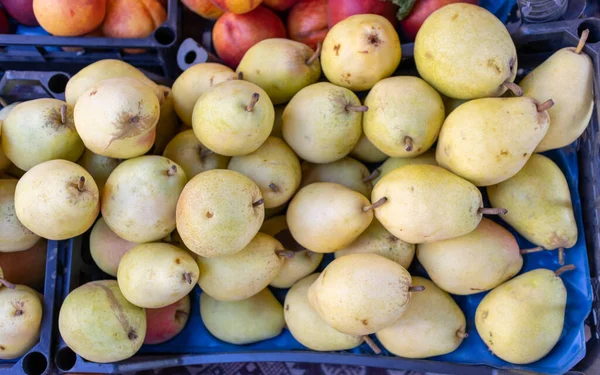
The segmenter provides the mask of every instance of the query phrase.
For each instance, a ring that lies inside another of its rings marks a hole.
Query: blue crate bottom
[[[549,354],[541,360],[529,365],[514,365],[501,360],[490,352],[477,333],[474,324],[475,309],[486,293],[481,293],[470,296],[454,296],[457,302],[465,313],[467,320],[467,331],[469,335],[457,350],[452,353],[430,359],[438,361],[477,365],[483,364],[499,368],[528,370],[549,374],[562,374],[568,371],[585,356],[585,339],[583,322],[591,310],[592,294],[587,254],[583,230],[581,207],[578,189],[578,168],[576,151],[574,145],[566,148],[545,153],[549,157],[561,168],[568,181],[579,232],[578,242],[573,248],[566,250],[565,264],[575,264],[576,270],[562,274],[568,294],[565,322],[562,336],[559,342]],[[143,346],[140,353],[184,353],[188,354],[296,351],[309,350],[295,340],[289,331],[285,330],[277,337],[250,345],[238,346],[222,342],[211,335],[202,323],[199,312],[199,296],[201,291],[197,286],[191,295],[192,310],[186,327],[177,337],[163,344]],[[559,265],[556,251],[546,251],[525,255],[522,273],[537,268],[559,269]],[[499,219],[497,221],[513,232],[522,248],[534,247]],[[363,345],[348,352],[357,354],[374,355],[367,345]],[[418,264],[412,264],[411,273],[426,276],[426,274]],[[286,291],[274,289],[275,295],[283,302]],[[332,260],[332,255],[327,255],[320,269]],[[393,356],[384,350],[383,356]]]

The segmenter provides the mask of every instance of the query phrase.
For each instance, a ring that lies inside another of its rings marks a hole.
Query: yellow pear
[[[457,349],[467,335],[466,330],[466,319],[461,309],[451,297],[429,280],[421,277],[413,277],[412,282],[417,285],[425,287],[423,291],[412,294],[408,308],[395,323],[377,332],[376,337],[387,350],[396,355],[407,358],[426,358],[450,353]]]
[[[94,225],[90,234],[89,243],[90,255],[98,267],[104,272],[116,278],[120,259],[130,250],[139,244],[128,241],[120,237],[115,233],[110,228],[106,223],[103,217],[100,217]]]
[[[81,157],[77,162],[80,165],[92,176],[98,187],[99,192],[102,192],[105,184],[112,171],[120,164],[121,160],[100,155],[94,153],[88,149],[86,149]]]
[[[305,44],[285,38],[271,38],[260,41],[251,47],[244,55],[237,68],[237,72],[243,74],[243,79],[260,86],[269,96],[274,104],[286,103],[302,88],[318,81],[321,74],[321,65],[318,57],[319,51],[314,51]]]
[[[338,160],[349,154],[357,143],[362,133],[362,113],[368,109],[362,106],[357,96],[350,90],[325,82],[320,82],[306,87],[299,91],[286,106],[282,119],[282,133],[285,140],[301,159],[314,163],[326,163]]]
[[[419,244],[417,248],[417,257],[431,279],[442,289],[447,292],[458,295],[467,295],[474,294],[489,290],[511,278],[519,272],[523,264],[523,260],[516,240],[510,232],[487,218],[483,218],[475,230],[465,235],[441,241]]]
[[[368,199],[363,195],[336,183],[322,182],[316,182],[299,190],[290,203],[287,212],[286,217],[290,232],[296,241],[305,248],[320,253],[330,253],[342,249],[351,243],[369,226],[373,218],[373,210]]]
[[[367,178],[370,174],[368,168],[360,162],[350,157],[345,157],[332,163],[318,164],[310,163],[306,161],[302,163],[302,187],[317,182],[330,182],[339,184],[364,195],[370,197],[373,185]]]
[[[371,143],[364,133],[363,133],[359,139],[359,140],[349,155],[361,161],[367,163],[378,163],[383,161],[389,157],[382,152]]]
[[[364,103],[370,109],[363,115],[363,122],[364,132],[367,137],[379,150],[392,157],[411,157],[419,155],[427,151],[436,140],[445,117],[444,106],[441,96],[426,82],[418,77],[406,76],[399,76],[384,79],[375,84],[367,96]]]
[[[4,120],[11,110],[15,108],[15,107],[22,102],[20,102],[17,101],[7,105],[4,105],[0,111],[0,131]]]
[[[551,101],[540,104],[535,99],[521,97],[519,98],[489,98],[472,100],[456,108],[446,120],[441,130],[436,148],[436,159],[439,165],[479,186],[486,186],[499,183],[513,176],[523,167],[547,132],[550,122],[547,109],[553,105]]]
[[[386,175],[390,172],[396,169],[406,165],[410,165],[414,164],[421,165],[421,164],[438,166],[437,162],[435,158],[435,149],[431,149],[426,152],[422,154],[412,158],[398,157],[392,157],[388,159],[380,166],[374,171],[373,178],[373,185],[375,185]]]
[[[290,289],[286,295],[284,305],[284,316],[287,327],[295,339],[310,349],[318,351],[337,351],[351,349],[360,345],[364,341],[360,335],[349,335],[340,332],[328,325],[310,305],[308,298],[308,292],[309,288],[315,281],[319,277],[320,273],[314,273],[300,280]]]
[[[339,22],[329,30],[324,40],[321,56],[322,69],[326,77],[331,83],[357,91],[370,89],[381,79],[391,76],[399,65],[402,54],[400,40],[392,24],[384,17],[374,14],[357,14],[349,17]]]
[[[174,104],[172,92],[170,88],[162,85],[158,87],[164,92],[164,101],[160,108],[160,115],[156,127],[156,138],[151,150],[151,154],[156,155],[161,155],[169,142],[178,132],[179,124],[179,120],[174,110]]]
[[[285,107],[285,105],[277,105],[275,106],[274,107],[274,122],[272,131],[270,135],[270,136],[275,137],[277,137],[283,139],[282,132],[282,118]]]
[[[505,82],[512,83],[517,75],[517,57],[515,45],[503,23],[485,8],[470,4],[457,3],[444,6],[431,14],[425,21],[417,33],[414,48],[414,58],[420,76],[442,94],[452,98],[469,99],[500,96],[506,91]]]
[[[37,243],[40,237],[25,227],[19,220],[15,214],[15,192],[18,180],[14,179],[0,179],[0,252],[10,252],[23,251],[29,249]]]
[[[560,248],[570,248],[577,242],[578,232],[573,210],[569,188],[566,179],[558,166],[548,158],[539,154],[534,154],[520,171],[513,177],[499,184],[487,187],[487,193],[493,207],[505,207],[509,212],[502,218],[508,223],[520,234],[531,242],[548,250]]]
[[[283,309],[281,305],[268,289],[264,289],[250,298],[238,301],[220,301],[211,297],[206,293],[202,293],[200,297],[200,314],[203,322],[209,332],[220,340],[237,345],[249,344],[275,337],[281,333],[284,327]]]

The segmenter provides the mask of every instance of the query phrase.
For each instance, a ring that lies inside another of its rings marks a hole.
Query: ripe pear
[[[368,168],[360,162],[350,157],[345,157],[332,163],[318,164],[313,164],[306,161],[302,163],[302,186],[306,186],[315,182],[330,182],[339,184],[358,192],[369,198],[373,185],[367,178],[370,174]]]
[[[26,172],[17,184],[15,191],[15,212],[17,217],[23,225],[38,236],[52,240],[63,240],[78,236],[88,230],[93,224],[99,213],[99,194],[97,186],[90,174],[77,164],[64,160],[52,160],[37,165]]]
[[[157,241],[173,231],[176,227],[176,207],[179,196],[187,182],[187,178],[181,167],[163,156],[147,155],[123,161],[112,173],[107,181],[102,194],[101,207],[102,215],[107,224],[117,235],[126,240],[139,243]]]
[[[11,104],[3,106],[3,107],[0,111],[0,131],[4,120],[12,109],[14,109],[17,105],[21,103],[21,102],[16,101],[18,102],[14,102]]]
[[[101,363],[116,362],[133,356],[142,346],[146,333],[146,314],[144,309],[129,302],[122,294],[116,280],[102,280],[89,282],[75,289],[68,294],[61,307],[58,320],[60,334],[65,342],[73,351],[86,360]]]
[[[475,230],[465,235],[441,241],[419,244],[417,248],[417,258],[432,280],[442,289],[447,292],[458,295],[467,295],[474,294],[489,290],[511,278],[519,272],[523,264],[523,260],[516,240],[510,232],[487,218],[483,218]]]
[[[195,105],[200,96],[216,85],[227,80],[233,80],[237,78],[235,72],[230,68],[224,65],[216,63],[201,63],[192,66],[183,72],[174,82],[172,88],[172,92],[174,104],[174,110],[185,125],[192,126],[192,114]]]
[[[399,65],[402,54],[400,40],[392,24],[384,17],[374,14],[357,14],[340,21],[331,28],[324,39],[321,57],[322,68],[325,75],[331,83],[357,91],[367,90],[371,88],[381,79],[391,76]]]
[[[196,257],[200,271],[199,285],[204,292],[214,298],[221,301],[236,301],[248,298],[263,290],[277,276],[283,265],[283,256],[279,254],[284,250],[282,244],[274,238],[266,234],[257,233],[253,240],[241,251],[232,255],[210,258]]]
[[[194,259],[188,252],[170,244],[162,243],[147,243],[135,246],[122,257],[118,267],[117,276],[118,285],[126,299],[137,306],[148,308],[160,308],[176,302],[191,292],[199,277],[199,269]]]
[[[84,151],[85,147],[75,128],[73,120],[73,109],[64,102],[56,99],[35,99],[17,105],[5,118],[2,125],[2,149],[8,158],[20,169],[27,170],[40,163],[55,159],[65,159],[73,162],[77,161]]]
[[[97,154],[114,158],[130,158],[142,155],[149,151],[155,141],[156,127],[160,113],[160,103],[155,94],[148,85],[132,78],[113,78],[98,82],[90,87],[77,101],[74,112],[75,126],[86,147]]]
[[[300,158],[313,163],[326,163],[338,160],[349,154],[357,143],[362,133],[362,113],[369,108],[362,106],[357,96],[350,90],[325,82],[320,82],[304,88],[297,93],[287,105],[283,114],[282,134],[285,140]]]
[[[488,186],[504,181],[513,176],[523,167],[547,132],[550,122],[546,109],[552,105],[551,101],[541,104],[534,99],[526,97],[518,98],[489,98],[472,100],[456,108],[446,120],[441,130],[436,148],[436,159],[439,165],[479,186]]]
[[[414,58],[420,76],[442,94],[452,98],[469,99],[501,96],[506,90],[505,81],[510,85],[517,75],[517,57],[515,45],[503,23],[485,8],[470,4],[456,3],[444,6],[431,14],[424,22],[416,36],[414,48]]]
[[[259,232],[267,234],[273,237],[281,243],[284,249],[295,252],[293,257],[284,257],[282,266],[277,276],[271,281],[269,285],[277,288],[289,288],[299,280],[315,271],[323,259],[323,254],[307,250],[297,243],[290,233],[287,223],[285,215],[281,215],[265,220]]]
[[[406,310],[409,304],[412,279],[408,271],[397,263],[381,256],[376,254],[363,253],[349,255],[338,258],[331,262],[323,271],[318,278],[309,288],[308,295],[310,304],[324,321],[338,331],[351,335],[366,335],[377,332],[398,320]]]
[[[122,257],[131,249],[138,244],[128,241],[120,237],[110,229],[102,216],[96,222],[90,234],[89,245],[91,257],[99,268],[104,272],[114,277],[117,277],[118,266]]]
[[[250,298],[238,301],[220,301],[211,297],[206,293],[202,293],[200,297],[200,312],[202,321],[210,333],[220,340],[237,345],[249,344],[275,337],[281,333],[284,327],[283,309],[281,305],[268,289],[264,289]]]
[[[192,130],[190,129],[181,132],[174,137],[168,144],[163,152],[163,156],[169,158],[182,167],[185,172],[186,176],[190,179],[202,172],[213,169],[226,169],[231,158],[229,157],[217,154],[208,149],[200,142]]]
[[[14,285],[5,280],[2,270],[0,268],[0,360],[16,359],[27,353],[39,341],[42,316],[42,303],[35,290],[23,285]]]
[[[19,220],[15,214],[15,192],[18,180],[14,179],[0,179],[0,252],[14,252],[23,251],[29,249],[39,241],[40,237],[25,227]]]
[[[438,166],[437,162],[435,158],[435,149],[429,149],[428,151],[422,154],[412,158],[398,157],[392,157],[388,159],[380,166],[376,170],[377,172],[374,171],[373,185],[375,185],[385,176],[390,172],[396,169],[406,165],[431,165]]]
[[[475,316],[475,323],[477,331],[493,354],[506,361],[516,364],[526,364],[534,362],[548,354],[558,341],[563,330],[567,292],[563,282],[559,275],[570,266],[566,266],[555,272],[547,269],[537,269],[520,275],[495,288],[483,298],[477,308]]]
[[[321,74],[321,65],[319,59],[320,50],[314,51],[308,46],[302,43],[288,39],[280,38],[270,38],[259,42],[250,48],[244,55],[236,70],[238,74],[242,73],[244,79],[261,87],[276,105],[288,102],[299,90],[318,81]]]
[[[277,105],[275,106],[274,107],[274,123],[272,131],[270,135],[270,136],[275,137],[277,137],[283,139],[282,132],[282,118],[285,107],[285,105]]]
[[[513,177],[499,184],[487,187],[487,193],[493,207],[505,207],[509,212],[502,218],[508,223],[520,234],[529,241],[548,250],[560,248],[570,248],[577,242],[578,232],[569,189],[566,179],[558,166],[544,155],[534,154],[520,171]]]
[[[466,330],[466,320],[463,313],[452,297],[438,287],[431,281],[421,277],[413,277],[412,282],[420,286],[424,286],[424,290],[412,295],[407,309],[395,323],[377,332],[376,336],[383,346],[393,354],[406,358],[426,358],[450,353],[457,349],[467,335]]]
[[[359,140],[349,155],[361,161],[367,163],[378,163],[383,161],[388,158],[388,156],[375,147],[363,133],[359,139]]]
[[[165,86],[160,85],[159,88],[164,92],[164,101],[160,108],[160,115],[156,127],[156,136],[154,144],[150,152],[154,155],[161,155],[163,152],[166,146],[174,136],[178,133],[179,123],[178,117],[174,110],[174,103],[171,89]]]
[[[369,227],[353,242],[348,246],[335,252],[335,258],[358,253],[372,253],[380,255],[398,263],[403,267],[407,269],[411,264],[415,254],[415,245],[403,241],[398,238],[385,229],[377,219],[374,219]]]
[[[445,117],[444,105],[441,96],[426,82],[418,77],[406,76],[399,76],[384,79],[375,84],[365,99],[365,104],[370,110],[365,113],[363,117],[364,132],[367,137],[379,150],[392,157],[411,157],[419,155],[427,151],[436,140]]]
[[[373,219],[373,210],[368,199],[363,195],[339,184],[326,182],[317,182],[300,189],[291,201],[288,207],[286,218],[291,234],[298,243],[306,249],[321,253],[330,253],[344,248],[354,241],[370,224]]]
[[[300,163],[297,157],[293,151],[282,139],[274,137],[269,137],[257,150],[247,155],[241,156],[234,156],[229,163],[228,169],[236,171],[241,173],[253,180],[258,186],[264,199],[264,208],[272,208],[280,206],[290,200],[300,185],[302,176]]]
[[[389,173],[379,181],[373,190],[372,197],[372,202],[384,202],[379,206],[375,208],[375,216],[387,230],[395,236],[408,243],[421,243],[438,241],[464,235],[475,229],[481,220],[483,213],[503,213],[501,209],[484,209],[481,192],[474,185],[438,166],[426,165],[406,165]]]
[[[536,99],[541,102],[552,99],[555,104],[548,112],[550,119],[550,126],[545,136],[535,149],[537,153],[566,146],[576,140],[584,131],[588,125],[592,116],[594,100],[593,89],[593,66],[591,58],[581,51],[585,43],[583,36],[579,46],[575,48],[571,47],[560,49],[527,75],[520,83],[525,96]]]
[[[177,230],[186,246],[195,253],[204,257],[211,257],[235,254],[245,248],[256,235],[264,219],[264,202],[259,188],[253,181],[238,172],[228,170],[216,169],[199,174],[190,180],[183,190],[177,203],[176,218]]]
[[[288,292],[285,298],[284,306],[284,316],[287,327],[295,339],[310,349],[318,351],[335,351],[351,349],[360,345],[364,339],[359,335],[350,335],[339,332],[326,323],[310,305],[308,298],[308,292],[309,288],[315,281],[319,277],[320,273],[314,273],[298,281]]]
[[[121,160],[100,155],[94,153],[88,149],[86,149],[81,157],[77,162],[80,165],[92,176],[98,187],[98,191],[102,192],[105,184],[112,171],[120,164]]]
[[[255,151],[267,138],[272,131],[274,120],[274,110],[272,102],[264,90],[252,83],[239,80],[231,80],[220,83],[202,95],[195,104],[192,117],[193,129],[200,142],[213,151],[219,154],[229,156],[236,156],[245,155]]]

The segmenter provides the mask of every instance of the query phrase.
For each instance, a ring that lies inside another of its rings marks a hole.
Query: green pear
[[[365,113],[363,117],[364,132],[367,137],[379,150],[392,157],[411,157],[419,155],[427,151],[436,140],[445,117],[444,106],[441,96],[426,82],[418,77],[406,76],[399,76],[384,79],[375,84],[365,99],[365,104],[370,110]]]
[[[489,290],[511,278],[519,272],[523,264],[523,259],[516,240],[510,232],[487,218],[483,218],[475,230],[465,235],[445,240],[421,244],[417,245],[417,258],[432,280],[442,289],[447,292],[458,295],[467,295],[474,294]]]
[[[567,291],[562,280],[559,275],[566,270],[575,269],[570,265],[553,272],[547,269],[537,269],[520,275],[495,288],[483,298],[476,310],[475,319],[476,330],[493,354],[506,361],[516,364],[526,364],[534,362],[542,358],[551,351],[560,338],[563,328],[567,295]]]
[[[300,163],[298,158],[291,148],[280,138],[273,137],[269,137],[257,150],[247,155],[241,156],[234,156],[229,163],[228,169],[236,171],[241,173],[253,180],[258,186],[264,199],[264,208],[272,208],[280,206],[290,200],[300,185],[302,176]]]
[[[367,163],[378,163],[383,161],[389,157],[382,152],[371,143],[364,133],[363,133],[359,139],[359,140],[349,155],[361,161]]]
[[[268,289],[264,289],[250,298],[238,301],[220,301],[213,298],[206,293],[202,293],[200,297],[200,312],[203,323],[211,334],[221,340],[232,344],[241,345],[253,343],[271,338],[280,334],[284,327],[283,309],[281,305]]]
[[[539,154],[534,154],[520,171],[513,177],[499,184],[487,187],[487,193],[493,207],[505,207],[509,212],[502,218],[508,223],[520,234],[531,242],[548,250],[560,248],[570,248],[577,242],[578,232],[573,210],[569,188],[566,179],[558,166],[548,158]]]
[[[178,133],[179,123],[179,119],[174,109],[174,101],[171,88],[161,85],[157,86],[164,92],[164,101],[161,105],[160,110],[160,116],[156,128],[156,135],[154,144],[151,150],[151,154],[156,155],[161,155],[163,152],[166,146],[174,136]]]
[[[284,316],[287,327],[295,339],[305,346],[313,350],[320,351],[335,351],[351,349],[361,344],[364,341],[360,335],[350,335],[342,333],[338,331],[326,323],[310,305],[308,298],[308,292],[309,288],[315,281],[319,277],[320,273],[314,273],[298,281],[288,292],[285,298],[284,307]]]
[[[205,293],[220,301],[236,301],[248,298],[263,290],[279,273],[283,265],[283,245],[273,237],[262,233],[257,233],[253,240],[241,251],[232,255],[211,258],[197,257],[200,274],[198,281],[199,285]]]
[[[545,136],[536,148],[535,152],[541,152],[566,146],[573,142],[581,135],[588,125],[593,111],[594,99],[593,88],[594,70],[591,58],[581,51],[585,44],[586,34],[576,48],[571,47],[560,49],[527,75],[520,83],[525,95],[536,99],[541,102],[552,99],[555,104],[548,112],[550,119],[550,127]]]
[[[237,68],[237,72],[243,74],[243,79],[260,86],[269,96],[275,105],[288,102],[299,90],[318,81],[321,74],[321,67],[319,59],[319,51],[314,51],[305,44],[288,39],[280,38],[271,38],[259,42],[250,48],[244,55]]]
[[[431,165],[406,165],[389,173],[379,181],[373,190],[372,197],[375,207],[375,216],[390,233],[402,240],[413,244],[438,241],[464,235],[475,229],[481,220],[483,213],[504,213],[503,209],[487,209],[483,208],[482,196],[477,187],[465,180],[440,167]]]
[[[320,82],[308,86],[299,91],[286,106],[282,118],[282,131],[283,137],[301,159],[314,163],[326,163],[338,160],[349,154],[357,143],[362,133],[362,112],[367,111],[366,107],[362,106],[357,96],[351,90],[326,82]]]
[[[77,162],[80,165],[92,176],[97,185],[99,192],[102,192],[105,184],[113,170],[121,163],[121,160],[100,155],[94,153],[88,149],[86,149],[81,157]]]
[[[248,154],[256,150],[267,138],[272,131],[274,120],[274,110],[272,102],[264,90],[252,83],[240,80],[228,80],[216,85],[200,96],[194,107],[192,118],[192,123],[194,132],[202,144],[212,151],[225,156],[235,156]]]
[[[350,157],[345,157],[332,163],[318,164],[314,164],[306,161],[302,163],[302,187],[317,182],[330,182],[339,184],[364,195],[370,197],[373,185],[367,178],[370,174],[368,168],[360,162]]]
[[[466,330],[466,320],[463,313],[452,297],[442,290],[429,280],[421,277],[413,277],[412,282],[425,288],[424,290],[412,295],[407,309],[395,323],[377,332],[376,337],[387,350],[396,355],[407,358],[426,358],[449,353],[457,349],[467,335]]]
[[[386,175],[390,172],[396,169],[406,165],[416,164],[421,165],[419,164],[433,165],[438,166],[437,162],[435,158],[435,149],[431,149],[426,152],[422,154],[412,158],[396,157],[392,157],[388,159],[380,166],[376,169],[372,175],[373,177],[373,185],[375,185]]]
[[[283,265],[275,278],[271,281],[269,285],[277,288],[289,288],[299,280],[315,271],[323,259],[323,254],[310,251],[305,249],[296,242],[289,231],[285,215],[281,215],[265,220],[260,230],[260,232],[270,235],[280,242],[285,250],[293,251],[295,255],[292,257],[284,257]]]
[[[415,255],[415,245],[403,241],[398,238],[385,229],[377,219],[374,219],[369,227],[353,242],[349,246],[335,252],[335,258],[357,253],[372,253],[380,255],[398,263],[405,268],[409,267]]]
[[[436,148],[436,159],[439,165],[479,186],[488,186],[504,181],[513,176],[523,167],[547,132],[550,120],[546,110],[552,106],[552,100],[541,104],[537,100],[526,97],[518,98],[489,98],[472,100],[456,108],[446,120],[441,130]]]
[[[330,253],[342,249],[354,241],[370,224],[373,218],[373,210],[367,198],[363,195],[339,184],[326,182],[317,182],[300,189],[289,204],[286,217],[290,232],[296,241],[306,249],[321,253]]]
[[[470,4],[457,3],[444,6],[428,16],[416,35],[414,49],[414,56],[419,75],[441,93],[452,98],[469,99],[501,96],[506,90],[505,81],[509,84],[513,82],[517,73],[517,55],[515,45],[504,24],[485,8]]]
[[[308,296],[311,307],[315,310],[324,321],[338,331],[351,335],[366,335],[377,332],[398,320],[406,310],[409,304],[412,280],[411,276],[405,268],[395,262],[376,254],[363,253],[344,256],[336,259],[329,264],[312,284],[309,289]]]

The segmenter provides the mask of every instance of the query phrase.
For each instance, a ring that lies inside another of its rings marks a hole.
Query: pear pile
[[[414,55],[419,77],[394,75],[402,56],[400,40],[390,22],[378,15],[354,15],[335,25],[317,50],[288,39],[268,39],[249,49],[236,71],[215,62],[195,65],[181,75],[171,89],[157,85],[130,64],[107,59],[88,66],[69,81],[65,102],[45,98],[5,108],[2,114],[2,156],[23,172],[11,195],[4,197],[0,231],[18,251],[41,237],[60,240],[77,236],[92,228],[89,245],[93,260],[108,275],[106,280],[87,283],[70,292],[60,309],[59,330],[66,344],[87,361],[112,362],[133,356],[154,328],[145,312],[167,308],[200,286],[200,317],[211,334],[226,343],[245,345],[278,336],[285,328],[303,345],[315,351],[343,351],[366,343],[378,354],[373,334],[387,351],[406,358],[425,358],[454,352],[468,336],[478,334],[497,357],[520,365],[541,359],[556,345],[562,333],[567,295],[560,274],[575,267],[571,265],[520,273],[528,253],[555,250],[557,264],[564,265],[565,250],[575,245],[578,235],[567,180],[558,166],[539,152],[566,146],[583,134],[593,110],[592,63],[583,51],[585,34],[577,47],[561,49],[516,85],[518,64],[515,46],[503,24],[483,8],[468,4],[448,4],[426,19],[415,40]],[[468,332],[466,316],[451,295],[469,295],[488,292],[477,308],[474,331]],[[537,247],[521,250],[512,232],[485,215],[496,215]],[[408,270],[416,257],[430,278],[414,276]],[[4,314],[0,318],[0,346],[13,342],[12,332],[4,332]],[[270,288],[289,289],[283,302],[276,299]],[[1,298],[26,290],[1,288]],[[493,207],[484,207],[483,187]]]

